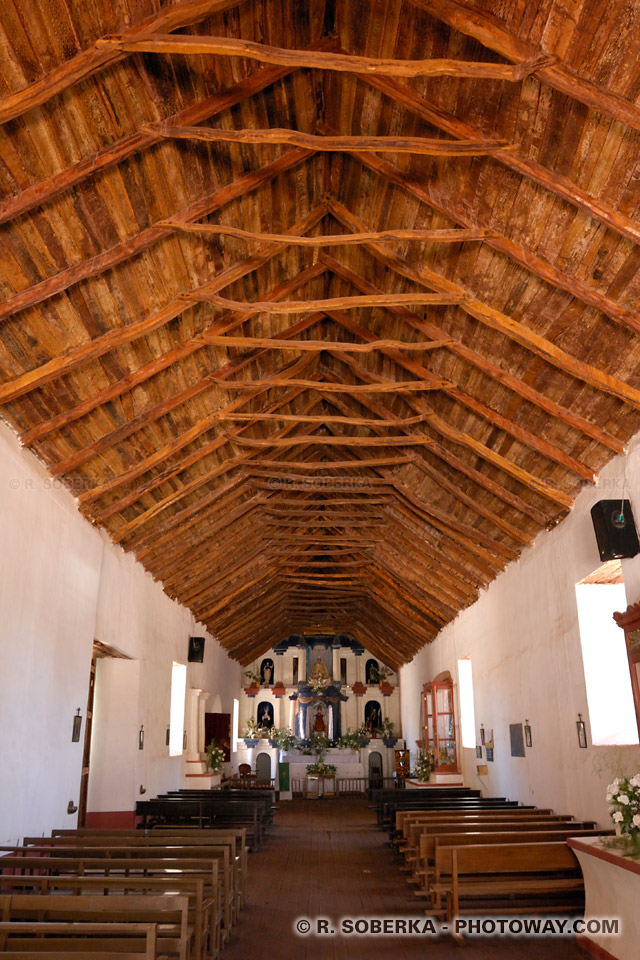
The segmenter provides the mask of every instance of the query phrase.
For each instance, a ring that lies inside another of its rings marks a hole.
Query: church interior
[[[0,12],[0,844],[0,956],[33,946],[52,956],[80,955],[69,931],[46,937],[19,896],[92,895],[99,887],[19,886],[17,856],[51,855],[56,830],[79,858],[105,838],[134,854],[135,842],[179,823],[174,846],[213,858],[215,878],[180,878],[193,932],[162,938],[150,912],[122,937],[119,956],[257,957],[267,925],[295,957],[423,956],[418,939],[302,938],[291,929],[297,916],[412,916],[450,922],[460,916],[553,911],[626,920],[621,934],[582,930],[569,939],[518,940],[518,957],[635,960],[640,936],[640,407],[640,0],[4,0]],[[128,896],[114,864],[112,902],[152,896],[166,879],[138,876],[139,896]],[[466,949],[471,960],[514,956],[512,940]],[[428,845],[435,828],[458,838],[468,816],[476,828],[473,842]],[[460,946],[444,933],[429,943],[434,956],[453,957]],[[507,825],[492,844],[483,822],[496,816]],[[95,958],[108,947],[87,927]],[[4,926],[25,920],[24,941]],[[471,864],[475,842],[485,871]]]

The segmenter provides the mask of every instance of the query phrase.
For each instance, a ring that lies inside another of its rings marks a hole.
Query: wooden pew
[[[257,848],[263,839],[266,827],[266,813],[257,800],[242,800],[218,801],[210,799],[186,799],[175,797],[136,802],[136,816],[142,819],[142,827],[146,829],[157,824],[168,824],[173,825],[194,824],[200,828],[222,826],[233,828],[239,826],[245,826],[252,850]]]
[[[0,922],[0,956],[20,960],[41,960],[50,956],[54,960],[65,958],[72,960],[156,960],[156,925],[148,923],[127,923],[25,922]]]
[[[404,823],[410,819],[437,817],[468,818],[482,816],[486,818],[497,817],[506,814],[513,818],[520,816],[539,816],[544,815],[557,816],[554,811],[548,808],[518,807],[511,807],[506,810],[491,808],[484,808],[476,810],[465,810],[453,808],[442,808],[437,810],[418,808],[409,808],[396,811],[395,824],[396,833],[403,834]]]
[[[441,847],[457,847],[473,845],[562,842],[577,832],[574,824],[560,825],[558,829],[552,829],[542,826],[529,825],[527,830],[507,829],[494,832],[485,830],[471,832],[441,831],[437,829],[421,834],[419,845],[419,868],[415,874],[420,883],[420,890],[415,894],[431,898],[431,881],[435,879],[435,865],[437,850]],[[586,829],[578,832],[582,835],[597,835],[610,834],[614,831],[604,831],[597,829]]]
[[[193,933],[189,923],[189,902],[187,896],[173,895],[163,895],[123,896],[115,894],[108,897],[96,895],[70,896],[62,894],[6,894],[0,896],[0,915],[3,921],[49,921],[102,922],[106,920],[120,922],[152,923],[157,925],[157,953],[174,955],[178,960],[189,960]]]
[[[232,842],[232,853],[239,867],[238,906],[241,907],[246,901],[246,883],[248,866],[246,832],[244,828],[229,829],[221,828],[184,828],[168,826],[160,826],[148,831],[124,828],[98,828],[54,829],[51,834],[52,838],[72,838],[97,837],[112,838],[148,836],[155,842],[173,845],[195,845],[208,842],[214,844],[219,840]],[[23,843],[38,842],[36,838],[25,838]]]
[[[240,854],[237,853],[237,835],[216,832],[211,835],[204,836],[199,833],[185,837],[180,836],[148,835],[136,830],[105,835],[101,832],[91,833],[81,836],[71,834],[60,837],[40,838],[25,837],[23,844],[31,849],[49,846],[53,849],[99,850],[106,849],[109,856],[111,850],[126,851],[128,855],[132,849],[140,848],[150,850],[152,855],[156,855],[158,851],[165,851],[165,855],[171,857],[181,855],[190,856],[193,851],[197,855],[206,849],[218,856],[218,850],[228,848],[229,856],[229,877],[223,876],[225,884],[224,894],[229,901],[233,914],[233,922],[237,920],[240,899],[244,896],[246,877],[246,849],[242,849]],[[223,869],[227,870],[226,862]]]
[[[200,858],[126,858],[95,856],[95,849],[78,856],[36,855],[30,856],[26,853],[0,858],[0,890],[17,886],[16,878],[29,880],[50,877],[88,878],[126,880],[158,878],[164,880],[169,890],[176,879],[200,880],[204,883],[204,897],[217,898],[222,910],[218,910],[215,920],[218,928],[217,941],[221,943],[229,938],[230,927],[224,925],[226,910],[222,894],[223,885],[219,877],[221,868],[218,860],[207,861]],[[24,848],[28,851],[34,848]]]
[[[189,918],[194,931],[194,948],[192,954],[195,959],[218,956],[221,948],[221,910],[220,899],[217,893],[213,896],[206,892],[204,880],[196,877],[188,878],[174,874],[170,877],[124,877],[118,878],[103,876],[12,876],[4,875],[0,877],[0,887],[6,892],[29,894],[49,894],[57,891],[72,895],[100,894],[105,897],[113,894],[141,896],[147,894],[177,894],[189,896]]]
[[[514,844],[483,844],[464,846],[438,846],[436,853],[435,879],[432,886],[434,893],[446,897],[446,916],[450,923],[462,913],[485,913],[489,901],[491,911],[499,913],[526,913],[574,909],[581,905],[584,891],[582,875],[577,858],[564,841]]]
[[[52,855],[57,859],[91,860],[104,863],[105,873],[110,864],[117,860],[128,865],[129,870],[136,861],[143,860],[162,865],[165,873],[172,869],[179,870],[179,861],[201,861],[202,869],[216,861],[220,861],[219,869],[223,902],[223,940],[227,940],[230,934],[234,915],[235,875],[228,845],[201,845],[185,846],[169,849],[163,844],[132,843],[125,846],[116,844],[105,846],[99,843],[83,845],[80,840],[75,846],[63,843],[56,844],[54,838],[40,838],[40,844],[23,847],[0,846],[0,855],[3,851],[16,857],[40,857],[40,866],[50,860]],[[120,867],[117,872],[127,874],[127,870]]]

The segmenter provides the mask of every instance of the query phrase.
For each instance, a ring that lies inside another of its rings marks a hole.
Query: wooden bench
[[[18,881],[69,878],[89,878],[133,881],[137,879],[147,880],[156,878],[164,881],[169,891],[178,879],[203,881],[203,895],[217,903],[218,907],[214,922],[214,939],[219,945],[228,938],[230,930],[225,924],[225,907],[222,895],[223,886],[219,878],[220,866],[217,860],[206,862],[201,859],[183,858],[163,860],[158,858],[144,859],[94,857],[91,852],[78,857],[38,856],[6,856],[0,860],[0,889],[12,889],[19,885]]]
[[[200,850],[214,851],[217,857],[219,850],[227,848],[229,853],[230,875],[226,880],[224,894],[229,900],[233,915],[232,920],[236,922],[241,898],[243,901],[246,884],[246,848],[242,847],[238,854],[238,838],[236,834],[225,834],[212,831],[205,836],[199,831],[190,836],[158,835],[147,835],[135,830],[130,832],[115,832],[108,835],[98,832],[81,836],[73,834],[48,838],[25,838],[24,845],[30,849],[42,848],[48,846],[57,850],[73,849],[78,850],[106,850],[109,857],[113,851],[130,853],[132,849],[140,848],[150,851],[151,855],[157,855],[157,851],[164,851],[164,855],[168,857],[198,855]]]
[[[54,838],[40,838],[39,843],[21,847],[0,846],[0,854],[4,852],[18,856],[39,856],[41,865],[53,854],[58,859],[78,859],[113,862],[118,859],[125,862],[143,859],[159,862],[167,872],[171,868],[178,870],[178,860],[200,860],[206,862],[221,861],[219,874],[221,883],[223,908],[223,938],[228,940],[235,915],[235,899],[236,875],[228,844],[215,845],[211,844],[183,846],[169,848],[163,843],[146,843],[142,836],[139,843],[133,840],[125,845],[100,842],[84,844],[80,839],[74,844],[58,841]],[[123,872],[121,866],[117,872]]]
[[[419,852],[419,866],[415,874],[421,887],[415,894],[432,898],[431,881],[435,879],[435,865],[437,850],[441,847],[456,847],[495,844],[553,843],[566,841],[567,837],[574,835],[573,825],[566,825],[557,830],[542,828],[537,829],[533,826],[526,830],[508,830],[496,832],[475,831],[471,832],[442,832],[436,829],[420,835]],[[587,835],[600,835],[614,832],[588,829],[581,832]],[[436,901],[433,906],[440,906]]]
[[[150,923],[156,924],[157,949],[159,954],[170,954],[180,960],[190,960],[193,931],[189,923],[189,902],[187,896],[173,895],[159,895],[125,896],[114,894],[107,897],[96,895],[70,896],[63,894],[9,894],[0,896],[0,918],[5,922],[22,921],[45,921],[106,922]]]
[[[252,849],[256,849],[263,840],[268,821],[268,813],[264,805],[257,800],[219,800],[208,798],[185,799],[180,797],[168,797],[136,802],[136,816],[141,818],[143,828],[164,824],[176,825],[193,824],[200,828],[222,826],[233,828],[239,826],[245,827],[247,837]]]
[[[56,960],[67,958],[71,960],[156,960],[156,925],[147,923],[127,923],[25,922],[0,922],[0,956],[20,960],[41,960],[50,956]]]
[[[543,842],[537,843],[455,846],[437,846],[435,863],[434,893],[446,897],[446,917],[451,924],[461,913],[486,913],[487,909],[502,913],[525,913],[578,908],[582,903],[584,890],[582,876],[577,858],[565,842]]]
[[[29,894],[50,894],[56,891],[77,896],[89,894],[108,896],[114,894],[138,896],[148,894],[177,894],[189,897],[189,919],[194,931],[194,945],[192,953],[193,958],[217,957],[221,948],[221,910],[218,896],[211,896],[206,893],[204,879],[179,877],[125,877],[119,878],[100,876],[4,876],[0,880],[1,885],[5,892]]]
[[[235,859],[238,869],[238,907],[244,905],[246,898],[246,885],[248,865],[246,837],[246,830],[242,828],[228,829],[222,828],[192,828],[165,826],[160,826],[148,831],[137,829],[95,828],[57,829],[52,831],[52,838],[69,838],[101,837],[107,839],[147,836],[155,843],[164,843],[170,846],[194,845],[229,841],[232,845],[232,855]],[[40,838],[25,838],[24,843],[37,842]]]
[[[522,831],[543,829],[561,831],[568,828],[577,834],[586,829],[595,829],[594,821],[576,821],[564,819],[556,820],[546,817],[527,819],[523,818],[509,819],[478,820],[471,822],[457,821],[437,821],[412,823],[409,830],[409,836],[405,845],[399,849],[404,854],[405,862],[409,869],[419,858],[419,850],[420,838],[423,833],[431,833],[435,830],[446,830],[471,833],[481,831],[487,833],[505,831]]]

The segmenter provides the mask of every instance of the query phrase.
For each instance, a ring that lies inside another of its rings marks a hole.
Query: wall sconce
[[[145,787],[141,784],[139,788],[139,791],[140,795],[143,795],[147,792]]]
[[[143,750],[144,748],[144,726],[142,725],[140,726],[139,735],[139,750]]]
[[[183,735],[183,750],[187,750],[187,732],[188,731],[184,730]]]
[[[525,719],[524,731],[525,741],[525,745],[530,748],[532,745],[532,740],[531,727],[528,720]]]
[[[67,810],[67,814],[71,815],[76,813],[78,809],[78,806],[74,804],[72,800],[70,800],[68,804]]]
[[[170,726],[167,726],[166,731],[166,746],[170,746]]]
[[[583,748],[587,748],[586,728],[580,712],[578,715],[578,721],[576,722],[578,739],[579,747]]]
[[[72,738],[72,742],[79,742],[82,723],[82,718],[80,714],[82,708],[77,708],[77,714],[73,717]]]

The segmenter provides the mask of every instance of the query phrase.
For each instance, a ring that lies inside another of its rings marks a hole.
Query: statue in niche
[[[270,686],[273,676],[273,661],[270,659],[266,659],[262,661],[261,668],[261,681],[263,686]]]
[[[318,657],[308,677],[308,681],[311,686],[328,686],[331,680],[329,672],[322,662],[320,657]]]
[[[322,710],[320,706],[318,706],[315,714],[313,726],[313,733],[319,733],[323,734],[326,733],[326,727],[324,718]]]

